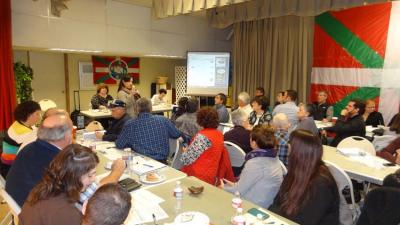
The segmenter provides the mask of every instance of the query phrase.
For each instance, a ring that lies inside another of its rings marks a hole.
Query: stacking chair
[[[18,215],[20,214],[21,210],[20,206],[16,203],[14,199],[6,192],[5,187],[5,180],[1,175],[0,177],[0,195],[7,204],[10,210],[6,215],[4,219],[1,221],[1,225],[5,224],[5,222],[10,221],[9,225],[10,223],[11,225],[13,221],[15,225],[18,224]]]
[[[182,144],[179,142],[178,141],[176,151],[174,156],[173,157],[171,164],[171,167],[175,169],[180,170],[183,166],[183,164],[181,160],[180,161],[181,157],[182,153],[183,153],[182,148]]]
[[[169,142],[169,154],[167,160],[171,162],[172,162],[173,158],[177,152],[179,148],[180,144],[180,143],[178,139],[171,139],[170,137]]]
[[[329,169],[336,182],[338,188],[340,199],[340,206],[339,210],[340,210],[339,216],[340,224],[343,225],[353,225],[356,220],[360,214],[360,211],[358,206],[355,202],[354,194],[353,189],[353,185],[351,180],[345,171],[344,171],[335,164],[329,162],[325,162]],[[342,193],[344,188],[348,188],[350,193],[351,201],[349,205]]]
[[[226,148],[228,151],[232,167],[240,167],[244,164],[245,160],[245,157],[246,153],[237,145],[233,143],[228,141],[224,141],[224,144]]]
[[[352,136],[344,139],[338,144],[337,148],[347,148],[352,147],[352,148],[356,147],[359,148],[372,155],[376,155],[375,147],[374,146],[370,141],[365,138],[358,136]]]
[[[281,160],[278,159],[279,162],[281,166],[284,177],[288,172],[288,171],[286,167]]]

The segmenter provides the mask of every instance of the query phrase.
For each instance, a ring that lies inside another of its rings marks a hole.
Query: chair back
[[[358,136],[352,136],[344,139],[338,144],[337,148],[356,148],[354,147],[361,149],[366,152],[372,155],[376,155],[376,153],[374,145],[368,140],[362,137]]]
[[[183,162],[180,160],[183,152],[182,149],[182,144],[179,142],[178,141],[176,151],[171,163],[171,167],[175,169],[180,170],[183,166]]]
[[[359,209],[355,202],[354,194],[353,190],[353,186],[352,182],[350,178],[345,171],[344,171],[335,164],[328,162],[325,161],[325,163],[329,169],[336,182],[338,188],[340,199],[340,214],[339,212],[340,218],[340,223],[344,225],[353,224],[354,222],[357,218],[359,214]],[[343,189],[348,188],[350,194],[351,202],[352,203],[348,204],[345,198],[342,193]]]
[[[15,201],[7,192],[5,189],[5,180],[0,174],[0,195],[7,204],[14,218],[14,224],[17,224],[18,216],[20,214],[21,210],[21,208]]]
[[[169,152],[168,159],[172,159],[174,155],[175,155],[179,148],[179,141],[178,139],[174,139],[170,138],[169,141]]]
[[[228,150],[229,155],[232,167],[240,167],[244,164],[245,160],[245,157],[246,153],[237,145],[233,143],[228,141],[224,141],[225,148]]]
[[[278,159],[279,162],[281,166],[284,177],[287,173],[288,172],[286,167],[281,160]]]

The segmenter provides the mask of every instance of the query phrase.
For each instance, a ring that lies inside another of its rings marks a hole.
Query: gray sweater
[[[283,180],[283,172],[281,166],[277,157],[272,158],[268,157],[257,157],[251,159],[246,162],[244,168],[241,173],[240,178],[236,185],[241,195],[241,197],[258,205],[264,208],[268,208],[272,204],[274,199],[280,188],[281,184]],[[236,188],[226,185],[224,189],[232,193],[236,192]]]

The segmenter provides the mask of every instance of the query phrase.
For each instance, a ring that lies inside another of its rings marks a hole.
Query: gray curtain
[[[314,29],[314,17],[285,16],[281,17],[245,22],[234,23],[233,58],[233,98],[235,102],[238,93],[242,91],[247,91],[253,97],[256,87],[261,86],[266,90],[266,95],[270,97],[271,105],[275,100],[276,92],[288,89],[293,89],[298,91],[300,101],[305,102],[307,97],[312,63],[313,35]]]

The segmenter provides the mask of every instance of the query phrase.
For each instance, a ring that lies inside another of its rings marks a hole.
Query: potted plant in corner
[[[14,63],[14,74],[16,86],[17,101],[20,103],[28,100],[32,100],[32,94],[33,90],[31,84],[31,83],[33,79],[33,72],[32,68],[20,62],[16,62],[18,63]]]

